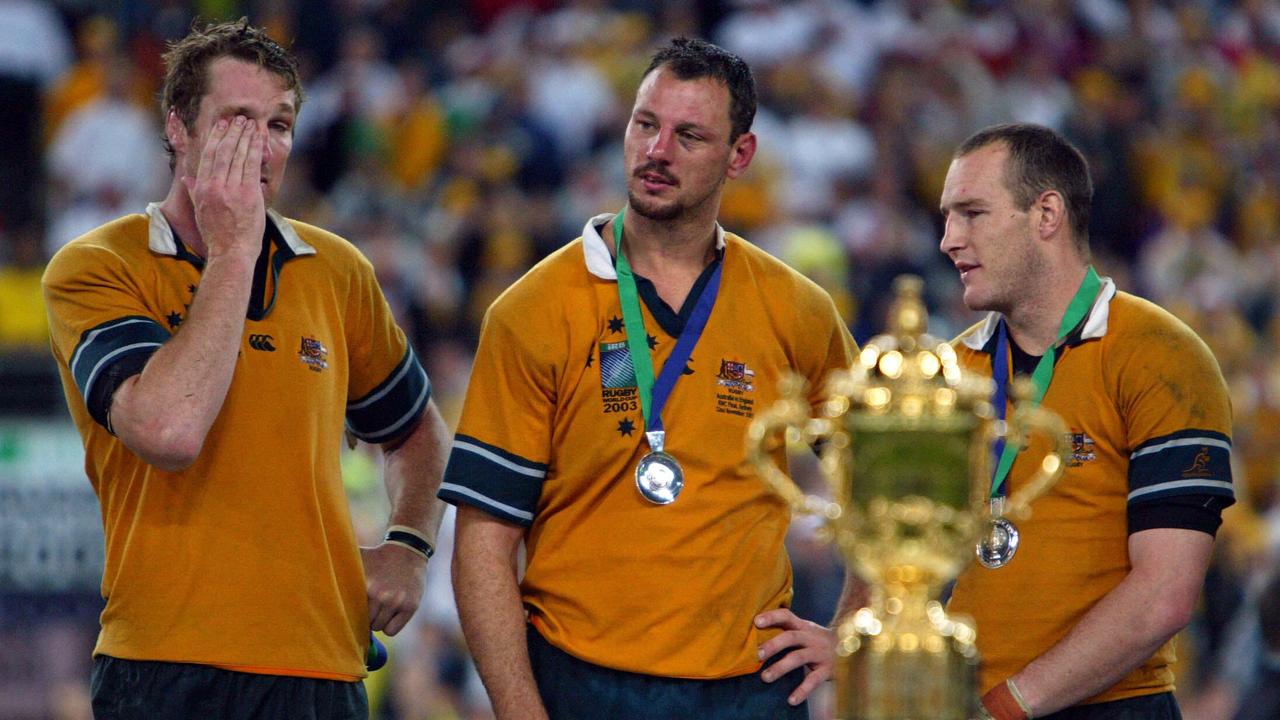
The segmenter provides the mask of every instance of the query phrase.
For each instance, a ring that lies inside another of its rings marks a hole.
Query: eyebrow
[[[940,205],[939,210],[945,216],[952,210],[963,210],[974,207],[985,207],[986,203],[979,199],[965,199],[946,205]]]
[[[216,117],[221,117],[239,115],[245,115],[246,117],[252,114],[253,109],[247,106],[241,105],[230,105],[220,108]],[[289,103],[281,102],[270,110],[270,114],[282,113],[289,115],[296,115],[296,110],[293,105]]]
[[[715,136],[715,131],[708,127],[694,122],[684,121],[686,122],[677,123],[674,128],[675,132],[689,131],[693,131],[706,136]],[[633,114],[634,117],[644,116],[645,119],[657,119],[656,114],[649,110],[643,109],[638,109]]]

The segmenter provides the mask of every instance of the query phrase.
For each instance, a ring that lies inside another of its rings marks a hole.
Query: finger
[[[255,125],[250,144],[243,168],[242,182],[249,186],[255,187],[259,185],[262,175],[262,160],[264,152],[267,133],[265,128],[259,128]]]
[[[377,631],[383,631],[394,614],[388,604],[372,596],[369,601],[370,617],[370,625],[372,630]]]
[[[245,119],[243,115],[237,115],[229,124],[224,134],[217,140],[212,164],[209,170],[209,179],[216,183],[225,184],[240,140],[243,134]],[[215,139],[211,137],[209,141],[214,143]]]
[[[815,671],[807,674],[805,678],[801,683],[791,694],[788,698],[788,703],[792,705],[797,705],[806,700],[809,696],[821,683],[825,682],[830,675],[829,671],[821,672]]]
[[[389,636],[394,636],[403,629],[412,615],[411,611],[402,610],[399,612],[395,613],[387,623],[383,629],[384,633]]]
[[[772,682],[784,676],[795,669],[809,664],[818,662],[821,658],[815,656],[808,647],[790,652],[763,670],[760,677],[766,682]]]
[[[256,136],[256,125],[254,120],[237,116],[237,121],[243,120],[243,124],[233,152],[228,170],[227,181],[229,185],[241,185],[246,174],[246,162],[250,152],[250,148],[255,144]]]
[[[193,183],[203,180],[209,177],[215,164],[215,159],[219,141],[225,136],[229,123],[228,118],[220,118],[214,125],[200,152],[199,162]]]
[[[782,627],[786,629],[799,629],[802,625],[803,621],[786,608],[779,608],[758,614],[755,618],[755,623],[758,628],[775,627]]]
[[[796,646],[802,646],[804,642],[797,631],[788,630],[781,633],[760,645],[758,652],[759,659],[764,660],[788,648]]]

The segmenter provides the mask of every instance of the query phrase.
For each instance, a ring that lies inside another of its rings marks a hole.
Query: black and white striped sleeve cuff
[[[1183,495],[1208,495],[1234,498],[1230,461],[1231,441],[1225,434],[1209,430],[1189,429],[1151,439],[1137,447],[1130,455],[1128,504],[1133,505]]]
[[[109,376],[108,370],[123,360],[128,359],[138,368],[145,364],[145,360],[171,338],[171,334],[152,318],[141,316],[127,316],[103,323],[83,333],[68,363],[71,374],[82,396],[88,404],[91,398],[101,397],[102,393],[96,393],[99,383]],[[96,421],[106,427],[105,406],[102,412],[94,412],[91,405],[91,413]]]
[[[475,506],[501,519],[527,527],[532,524],[547,471],[547,464],[534,462],[466,435],[458,434],[455,439],[438,497],[454,505],[465,504]]]
[[[431,396],[431,385],[428,377],[410,346],[401,361],[385,380],[363,397],[348,404],[346,408],[346,424],[349,431],[362,441],[369,443],[383,443],[394,439],[409,429],[424,411]]]

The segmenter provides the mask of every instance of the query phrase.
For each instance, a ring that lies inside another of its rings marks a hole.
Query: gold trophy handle
[[[781,435],[788,440],[797,439],[809,443],[830,437],[838,425],[834,421],[810,418],[810,407],[804,395],[804,378],[793,374],[783,379],[781,383],[782,398],[770,408],[757,415],[748,428],[746,439],[746,458],[766,485],[789,505],[795,514],[823,515],[830,520],[842,514],[839,505],[819,497],[805,494],[801,489],[778,465],[767,447],[771,438]]]
[[[1027,482],[1010,494],[1006,501],[1004,514],[1015,520],[1020,519],[1027,514],[1031,502],[1045,493],[1065,472],[1065,459],[1071,451],[1066,424],[1059,415],[1040,406],[1026,401],[1025,394],[1014,412],[1008,427],[1006,442],[1024,444],[1034,434],[1042,435],[1049,440],[1052,450],[1044,456]]]

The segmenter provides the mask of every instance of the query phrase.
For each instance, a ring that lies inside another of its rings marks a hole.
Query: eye
[[[698,135],[689,131],[685,131],[680,133],[681,139],[690,142],[695,142],[700,141],[703,139]]]
[[[636,126],[642,129],[648,130],[654,127],[653,123],[647,120],[641,119],[637,119],[633,122],[637,125]]]

